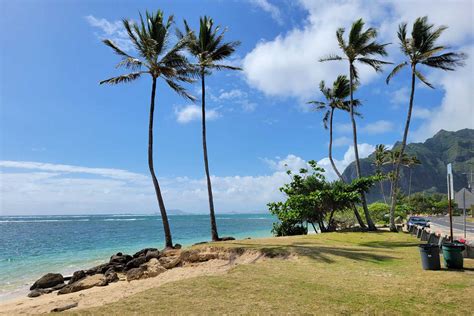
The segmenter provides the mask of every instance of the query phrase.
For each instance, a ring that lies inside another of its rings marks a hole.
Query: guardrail
[[[426,241],[428,243],[433,244],[437,244],[441,247],[443,243],[451,241],[448,235],[443,235],[439,233],[433,231],[432,232],[430,228],[417,225],[409,225],[403,224],[406,228],[405,232],[415,236],[422,241]],[[466,248],[463,252],[463,256],[466,258],[474,258],[474,242],[465,242]]]

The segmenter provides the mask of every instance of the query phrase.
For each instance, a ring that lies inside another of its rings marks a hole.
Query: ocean
[[[107,261],[112,254],[120,252],[132,254],[141,249],[148,247],[163,248],[164,242],[161,217],[150,215],[72,215],[68,216],[0,216],[0,301],[27,294],[29,286],[45,273],[52,272],[68,275],[77,270],[89,268]],[[232,236],[238,239],[250,237],[264,237],[271,236],[271,228],[275,218],[268,214],[234,214],[216,216],[220,236]],[[210,239],[209,215],[170,215],[169,219],[174,243],[179,243],[185,246]]]

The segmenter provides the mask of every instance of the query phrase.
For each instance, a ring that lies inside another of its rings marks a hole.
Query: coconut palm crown
[[[165,237],[165,248],[173,248],[172,237],[165,206],[158,180],[155,174],[153,159],[153,126],[157,78],[162,78],[170,88],[180,95],[191,100],[195,99],[180,84],[194,82],[193,78],[196,74],[196,70],[181,52],[186,44],[186,39],[180,39],[173,46],[170,42],[170,29],[173,23],[173,15],[165,21],[162,10],[158,10],[155,14],[146,12],[145,18],[140,14],[140,23],[132,23],[123,18],[123,25],[135,50],[137,57],[133,56],[115,44],[112,40],[106,39],[102,41],[121,57],[121,61],[117,64],[116,68],[126,68],[132,72],[101,81],[100,84],[112,84],[127,83],[135,80],[146,74],[150,75],[152,79],[152,86],[149,117],[148,146],[148,164],[161,214]]]
[[[220,240],[217,229],[214,207],[212,188],[207,151],[206,128],[205,93],[206,89],[205,80],[206,75],[210,75],[213,70],[221,70],[225,69],[234,70],[242,70],[238,67],[220,63],[232,55],[240,42],[236,41],[230,42],[223,42],[226,30],[221,30],[220,26],[214,26],[214,21],[210,18],[205,16],[200,18],[200,26],[198,35],[190,28],[186,20],[184,20],[185,34],[177,31],[178,38],[186,41],[186,49],[196,58],[197,62],[195,66],[201,79],[201,90],[202,96],[201,100],[202,106],[202,111],[201,115],[202,121],[202,131],[203,153],[208,192],[212,240],[216,241]]]

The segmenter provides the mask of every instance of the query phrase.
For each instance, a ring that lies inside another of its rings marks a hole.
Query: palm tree
[[[320,82],[319,88],[326,100],[326,102],[316,101],[309,101],[308,104],[315,104],[317,110],[325,111],[323,118],[324,129],[328,129],[329,125],[329,143],[328,154],[330,162],[335,172],[341,181],[345,182],[340,172],[334,162],[332,154],[333,134],[333,123],[334,111],[337,109],[349,112],[349,102],[347,99],[350,93],[349,81],[345,75],[339,75],[333,84],[333,88],[326,87],[324,80]],[[366,228],[359,213],[354,205],[353,209],[356,218],[359,224],[362,228]],[[360,104],[359,100],[354,100],[354,105],[358,106]]]
[[[376,144],[375,155],[374,164],[376,168],[376,173],[377,175],[381,175],[383,174],[382,167],[386,162],[387,160],[388,150],[386,146],[382,144],[378,144],[377,146]],[[380,180],[379,182],[382,196],[384,200],[385,204],[387,204],[386,196],[385,195],[384,191],[383,180]]]
[[[447,71],[454,71],[457,66],[462,66],[466,55],[458,52],[447,52],[439,54],[447,48],[441,45],[437,45],[436,41],[447,28],[446,26],[442,26],[435,28],[433,24],[428,24],[428,19],[426,16],[415,19],[412,31],[411,38],[407,38],[407,24],[403,23],[399,25],[398,36],[402,53],[406,56],[407,60],[397,65],[386,79],[387,85],[392,77],[407,65],[411,66],[411,91],[407,116],[402,143],[400,149],[401,154],[395,168],[394,177],[395,178],[390,211],[390,231],[396,231],[394,213],[397,199],[395,194],[398,183],[399,176],[402,163],[401,159],[405,150],[413,107],[416,78],[429,87],[434,88],[416,67],[422,65]]]
[[[118,47],[112,40],[106,39],[103,42],[114,50],[122,59],[117,66],[132,70],[133,72],[101,81],[100,84],[112,84],[127,83],[135,80],[146,74],[150,75],[152,79],[152,86],[149,117],[148,144],[148,164],[161,214],[164,230],[166,248],[173,248],[172,238],[165,206],[158,181],[154,171],[153,158],[153,124],[155,104],[155,96],[157,79],[162,78],[170,88],[180,95],[191,100],[195,99],[179,84],[182,82],[191,83],[196,72],[181,52],[187,42],[183,38],[168,49],[170,38],[170,28],[173,23],[173,16],[169,16],[165,22],[162,10],[158,10],[155,14],[146,12],[145,20],[140,13],[140,24],[131,23],[125,19],[121,21],[139,57],[135,57]]]
[[[355,118],[353,92],[355,84],[359,80],[357,68],[355,66],[356,62],[368,65],[377,72],[381,71],[384,64],[390,64],[388,62],[372,58],[377,55],[383,56],[387,55],[385,48],[386,44],[380,44],[375,40],[377,36],[377,30],[373,28],[369,28],[363,31],[364,23],[361,18],[353,23],[349,35],[348,42],[343,37],[345,29],[340,27],[336,32],[336,36],[339,46],[344,53],[344,57],[336,55],[330,55],[319,60],[322,61],[345,60],[349,62],[350,88],[350,102],[349,107],[353,133],[353,142],[354,148],[356,169],[357,177],[361,177],[360,163],[358,149],[357,134],[357,130]],[[377,230],[368,211],[365,194],[361,192],[361,200],[369,230]]]
[[[201,99],[202,105],[202,135],[204,162],[207,184],[210,213],[211,231],[212,240],[215,241],[221,240],[219,238],[215,216],[212,188],[209,168],[206,135],[206,121],[205,98],[205,79],[206,75],[210,75],[213,70],[220,70],[224,69],[237,70],[242,70],[233,66],[220,64],[224,59],[232,55],[240,42],[236,41],[232,42],[222,42],[225,34],[225,30],[221,31],[219,26],[214,27],[212,19],[205,16],[200,18],[200,26],[198,36],[192,31],[185,20],[184,22],[186,35],[184,35],[178,31],[178,37],[182,39],[187,38],[187,48],[192,55],[196,57],[197,61],[197,66],[201,80],[201,87],[202,95]]]

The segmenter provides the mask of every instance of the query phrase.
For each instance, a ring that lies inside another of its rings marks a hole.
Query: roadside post
[[[466,239],[466,210],[465,189],[463,189],[463,212],[464,228],[464,239]]]
[[[448,196],[448,210],[449,214],[450,230],[450,241],[454,243],[453,234],[452,213],[452,207],[451,203],[453,191],[454,190],[453,185],[452,165],[450,162],[447,166],[447,176]]]

